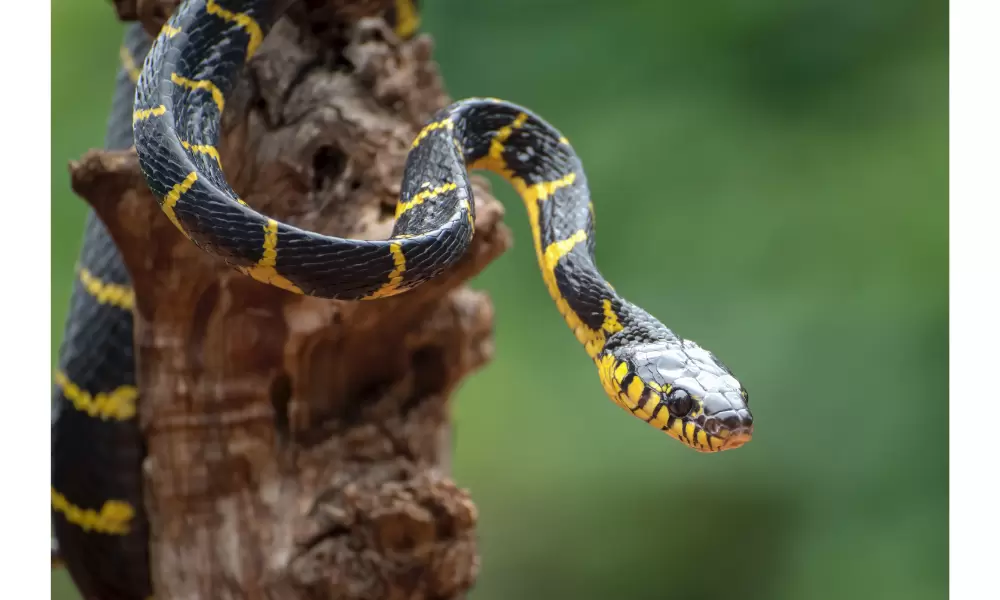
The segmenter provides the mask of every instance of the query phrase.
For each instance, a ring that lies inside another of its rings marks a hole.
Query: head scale
[[[628,345],[605,351],[598,359],[602,382],[613,401],[624,409],[696,450],[710,452],[736,448],[750,440],[753,432],[753,418],[748,406],[748,394],[725,365],[711,353],[689,340],[673,338],[667,341]]]

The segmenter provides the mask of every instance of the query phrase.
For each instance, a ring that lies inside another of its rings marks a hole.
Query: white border
[[[998,597],[995,568],[1000,566],[997,542],[1000,537],[1000,502],[996,493],[999,469],[993,428],[1000,413],[1000,386],[997,379],[1000,335],[998,326],[1000,262],[997,250],[1000,233],[1000,120],[997,116],[1000,109],[1000,26],[1000,4],[994,0],[953,0],[950,12],[950,318],[950,509],[950,598],[955,599]]]
[[[50,546],[49,456],[51,384],[50,359],[50,216],[51,210],[50,165],[51,95],[50,73],[51,3],[30,1],[7,4],[7,22],[21,24],[7,29],[0,39],[0,56],[4,56],[3,92],[0,96],[0,115],[4,115],[0,149],[4,183],[2,207],[3,221],[0,290],[0,314],[2,318],[0,361],[3,374],[3,433],[0,437],[0,471],[3,481],[2,504],[4,544],[0,544],[0,564],[4,565],[0,586],[0,597],[42,598],[51,584],[47,557]]]

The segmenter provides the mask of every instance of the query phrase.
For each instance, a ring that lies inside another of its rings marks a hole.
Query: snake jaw
[[[752,426],[749,429],[741,430],[729,437],[724,439],[722,445],[716,451],[720,451],[738,448],[751,440],[752,436]]]

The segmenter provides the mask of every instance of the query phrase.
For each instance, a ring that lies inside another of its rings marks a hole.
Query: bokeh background
[[[471,490],[480,510],[483,570],[472,598],[717,599],[942,599],[947,595],[947,177],[947,1],[939,0],[512,1],[426,0],[423,16],[452,97],[499,96],[529,106],[566,132],[583,158],[597,209],[599,265],[621,293],[725,359],[751,392],[756,438],[739,451],[699,455],[623,414],[606,399],[593,368],[559,317],[537,273],[527,222],[514,192],[494,178],[516,245],[473,283],[490,292],[496,306],[496,358],[456,395],[456,479]],[[102,143],[122,30],[108,3],[53,0],[52,277],[53,366],[64,321],[85,208],[69,187],[66,162]],[[53,598],[77,598],[63,571],[53,575]]]

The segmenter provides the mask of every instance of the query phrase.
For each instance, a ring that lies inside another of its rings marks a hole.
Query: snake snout
[[[743,409],[739,409],[726,416],[722,421],[723,425],[730,430],[734,432],[741,429],[752,431],[753,423],[753,418],[749,410]]]
[[[715,419],[715,423],[709,423],[716,428],[720,427],[724,433],[721,437],[722,443],[717,450],[725,450],[737,448],[743,445],[751,439],[753,434],[753,419],[752,415],[748,409],[742,408],[731,412]]]

